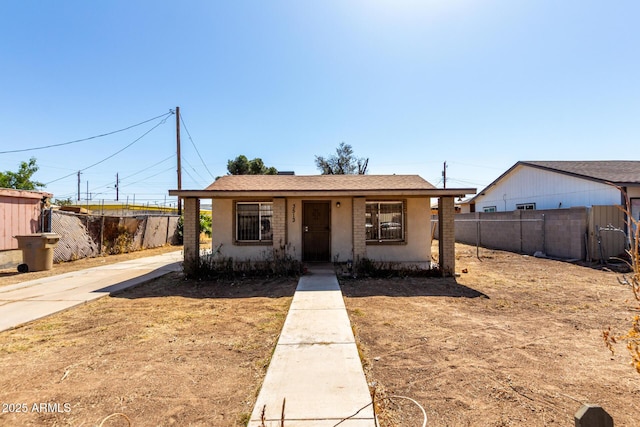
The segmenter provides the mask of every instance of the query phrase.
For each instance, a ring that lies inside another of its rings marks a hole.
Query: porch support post
[[[365,216],[366,212],[365,197],[353,197],[353,207],[352,212],[353,216],[352,220],[353,228],[353,264],[357,265],[362,259],[366,258],[366,220]]]
[[[200,258],[200,198],[184,198],[184,206],[183,239],[184,263],[183,267],[186,274],[191,274],[196,273],[199,266]]]
[[[273,207],[272,230],[273,248],[275,252],[281,255],[285,255],[287,241],[286,230],[286,207],[287,203],[285,198],[273,198]]]
[[[455,212],[454,197],[439,197],[438,210],[439,249],[439,263],[443,276],[453,276],[455,273],[455,239],[454,218]]]

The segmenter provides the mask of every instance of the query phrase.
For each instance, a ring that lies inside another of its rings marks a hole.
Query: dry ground
[[[411,279],[342,281],[346,304],[364,357],[368,381],[376,384],[378,395],[399,395],[413,398],[425,407],[430,426],[566,426],[574,424],[574,415],[583,403],[599,404],[613,416],[616,426],[640,426],[640,376],[630,365],[627,350],[621,345],[614,357],[603,345],[602,331],[610,326],[628,330],[633,307],[631,289],[619,284],[617,274],[562,262],[481,249],[481,261],[477,259],[475,247],[457,245],[457,270],[468,270],[456,279]],[[405,400],[393,399],[385,401],[388,409],[385,425],[420,426],[424,417],[414,404]]]
[[[616,274],[559,262],[496,251],[481,250],[482,261],[475,259],[475,248],[458,245],[458,270],[469,270],[456,279],[402,279],[342,281],[345,299],[364,359],[367,375],[381,396],[400,395],[412,397],[426,407],[430,426],[518,426],[573,425],[573,415],[583,402],[599,403],[613,416],[617,426],[637,426],[640,415],[640,377],[629,365],[624,347],[613,358],[602,342],[601,331],[609,326],[627,326],[631,314],[630,289],[618,284]],[[201,283],[183,280],[181,274],[172,274],[116,295],[0,333],[0,403],[26,405],[27,413],[0,413],[0,426],[97,426],[109,414],[126,413],[134,426],[241,426],[250,413],[294,291],[296,279],[246,280],[239,282]],[[386,403],[386,426],[421,426],[422,416],[411,403],[395,399]],[[125,418],[109,419],[103,426],[127,426]],[[40,403],[53,404],[38,413]],[[13,276],[0,277],[0,284]]]
[[[219,283],[200,283],[184,280],[181,274],[175,273],[134,288],[0,334],[0,426],[96,426],[112,413],[123,413],[137,426],[243,426],[251,411],[297,283],[296,279],[253,280]],[[127,426],[127,420],[119,415],[104,422],[104,426]]]

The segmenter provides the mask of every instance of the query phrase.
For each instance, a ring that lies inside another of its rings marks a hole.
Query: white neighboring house
[[[474,197],[468,201],[469,212],[496,212],[500,211],[552,209],[600,205],[620,205],[624,203],[623,195],[616,185],[626,191],[631,201],[633,218],[640,219],[640,161],[519,161]]]

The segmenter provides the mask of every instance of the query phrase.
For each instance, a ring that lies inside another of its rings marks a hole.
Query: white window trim
[[[516,204],[516,210],[536,210],[536,203],[523,203],[521,204]]]

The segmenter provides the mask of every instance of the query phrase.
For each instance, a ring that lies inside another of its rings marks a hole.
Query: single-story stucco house
[[[358,262],[364,258],[374,261],[404,264],[429,268],[431,261],[431,198],[439,198],[439,224],[440,230],[439,262],[444,275],[455,272],[454,199],[477,192],[472,188],[456,188],[438,189],[418,175],[325,175],[307,176],[285,175],[228,175],[220,178],[203,190],[170,190],[169,194],[184,199],[184,259],[185,270],[196,268],[199,261],[199,213],[200,199],[212,199],[212,247],[220,247],[222,255],[239,261],[260,260],[270,251],[286,248],[288,255],[302,262]]]

